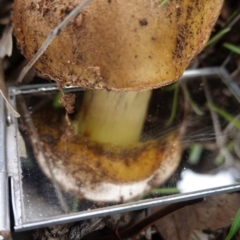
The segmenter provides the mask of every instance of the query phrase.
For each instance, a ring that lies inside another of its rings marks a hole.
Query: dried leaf
[[[163,238],[163,239],[172,240],[185,240],[190,239],[191,234],[194,229],[195,224],[196,220],[195,217],[197,216],[194,214],[192,214],[192,208],[188,206],[181,209],[179,210],[174,213],[167,216],[161,219],[156,223],[155,222],[155,226]]]
[[[232,221],[238,210],[240,206],[240,193],[233,193],[231,194],[222,194],[207,198],[207,200],[198,205],[196,205],[195,212],[197,215],[196,229],[217,229],[222,228],[228,226],[232,224]]]
[[[9,102],[7,96],[6,88],[4,80],[4,76],[2,62],[3,61],[0,57],[0,94],[4,99],[6,103],[6,105],[8,109],[12,114],[15,117],[20,117],[19,113],[15,110]]]
[[[165,239],[172,240],[186,240],[191,238],[192,232],[196,229],[200,230],[209,229],[213,230],[225,227],[230,226],[234,217],[240,206],[240,193],[234,193],[230,194],[225,194],[209,197],[204,201],[197,204],[185,207],[159,220],[155,225],[156,228],[161,236]],[[152,212],[160,209],[157,207],[152,209]]]
[[[9,102],[6,96],[6,94],[5,96],[2,90],[0,90],[0,94],[1,94],[5,101],[6,105],[6,106],[13,116],[17,118],[21,116],[20,115],[13,107]],[[1,89],[1,83],[0,85],[0,89]]]
[[[5,84],[3,74],[2,59],[6,56],[11,56],[12,52],[13,43],[12,42],[12,33],[13,29],[11,25],[7,26],[0,40],[0,60],[1,58],[0,65],[0,93],[4,99],[6,103],[6,105],[9,110],[13,115],[15,117],[21,117],[11,105],[8,101],[7,96]]]
[[[0,40],[0,58],[4,58],[6,56],[11,56],[12,52],[13,45],[12,38],[12,33],[13,29],[11,25],[10,25],[8,26],[7,26]]]

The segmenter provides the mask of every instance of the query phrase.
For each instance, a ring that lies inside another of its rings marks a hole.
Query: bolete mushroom
[[[172,83],[180,77],[194,56],[200,52],[206,43],[222,6],[223,0],[170,0],[163,6],[159,7],[160,1],[150,0],[93,0],[56,38],[34,66],[41,75],[56,81],[59,87],[70,85],[82,87],[94,90],[86,90],[81,110],[77,119],[76,130],[78,134],[73,141],[68,142],[61,140],[60,133],[55,128],[44,126],[44,120],[39,120],[41,116],[35,119],[40,135],[50,134],[53,139],[54,144],[44,142],[44,147],[50,158],[51,163],[55,165],[53,171],[55,178],[64,189],[83,195],[87,198],[95,200],[108,201],[128,200],[161,183],[167,179],[177,167],[180,160],[181,150],[180,138],[176,132],[171,134],[162,140],[149,140],[145,142],[140,141],[141,134],[152,89]],[[39,48],[49,33],[81,0],[60,0],[50,1],[32,0],[15,0],[14,9],[13,23],[18,44],[24,56],[30,60]],[[45,174],[50,175],[45,160],[39,160]]]

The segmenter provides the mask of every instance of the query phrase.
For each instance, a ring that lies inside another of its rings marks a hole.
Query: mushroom
[[[104,201],[113,201],[128,200],[162,183],[174,172],[180,161],[181,147],[179,132],[175,132],[160,140],[156,139],[145,141],[140,140],[152,89],[172,83],[180,77],[195,55],[199,53],[206,43],[220,11],[224,0],[169,0],[164,6],[159,6],[160,2],[153,0],[94,0],[59,34],[35,65],[38,73],[45,77],[55,80],[60,88],[70,85],[86,88],[84,99],[75,124],[76,135],[73,140],[61,138],[57,126],[49,127],[41,116],[34,117],[40,135],[50,134],[54,143],[43,142],[44,149],[54,167],[52,170],[54,177],[64,189],[75,194],[81,194],[88,199]],[[13,22],[16,36],[20,50],[28,60],[32,58],[47,36],[48,32],[53,28],[76,6],[82,1],[78,0],[65,1],[15,0]],[[44,159],[39,157],[40,164],[44,172],[50,177],[48,165]]]

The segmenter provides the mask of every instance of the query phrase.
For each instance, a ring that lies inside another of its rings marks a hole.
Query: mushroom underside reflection
[[[43,152],[40,152],[34,149],[36,157],[42,170],[51,179],[54,175],[54,180],[67,192],[80,197],[96,201],[126,201],[141,195],[164,182],[173,174],[180,162],[182,149],[181,147],[179,131],[174,131],[162,139],[150,140],[133,144],[124,148],[119,148],[106,144],[100,144],[86,139],[80,136],[75,136],[71,139],[66,140],[64,137],[66,129],[66,123],[62,116],[62,128],[55,124],[51,124],[45,119],[52,119],[54,115],[53,111],[45,110],[37,113],[32,116],[40,138]]]

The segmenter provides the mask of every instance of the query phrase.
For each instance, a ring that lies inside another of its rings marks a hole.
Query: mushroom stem
[[[134,92],[109,92],[102,90],[93,91],[91,90],[86,90],[80,114],[77,119],[76,130],[77,134],[90,139],[99,143],[110,144],[116,146],[121,146],[123,147],[135,143],[139,141],[144,123],[149,101],[151,94],[151,90]]]

